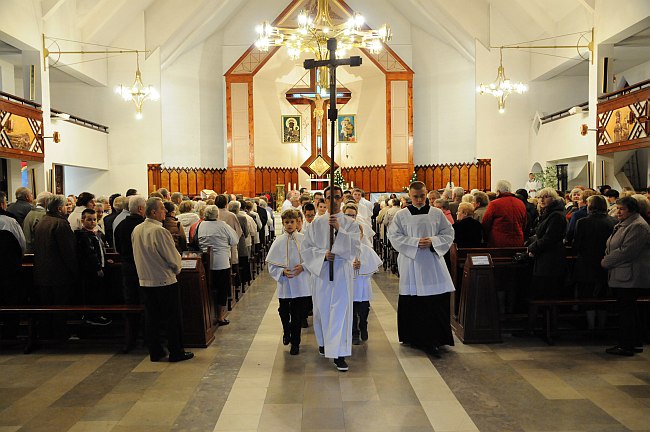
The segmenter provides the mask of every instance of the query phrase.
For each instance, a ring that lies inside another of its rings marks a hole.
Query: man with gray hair
[[[46,191],[38,194],[36,201],[36,207],[27,214],[23,223],[23,231],[26,243],[26,253],[33,253],[34,232],[36,226],[46,213],[45,207],[47,199],[48,199],[54,195],[51,193]]]
[[[490,202],[483,216],[482,221],[484,233],[484,239],[487,239],[487,247],[491,248],[504,247],[520,247],[524,245],[524,232],[527,221],[527,215],[525,206],[521,200],[511,193],[511,183],[505,180],[499,180],[497,183],[497,198]]]
[[[32,205],[33,199],[33,195],[30,189],[23,187],[17,188],[15,193],[16,201],[7,207],[7,211],[13,215],[14,215],[16,219],[22,228],[22,226],[25,218],[29,212],[33,209]]]
[[[162,226],[167,212],[161,199],[154,197],[146,201],[145,212],[146,220],[135,227],[132,234],[133,255],[136,267],[140,285],[145,293],[145,316],[147,339],[150,358],[152,362],[160,361],[166,354],[160,339],[161,329],[165,328],[167,336],[170,362],[176,362],[188,360],[194,357],[193,353],[184,351],[182,340],[182,318],[179,286],[176,277],[181,271],[181,257],[176,248],[171,233]]]
[[[120,223],[130,215],[129,208],[129,201],[131,196],[135,196],[136,195],[131,195],[122,198],[122,211],[117,215],[113,221],[113,232],[114,234],[115,230]]]
[[[459,204],[462,202],[462,198],[464,194],[464,189],[461,187],[454,187],[452,195],[452,200],[449,204],[449,209],[453,219],[455,223],[456,219],[456,215],[458,208]]]

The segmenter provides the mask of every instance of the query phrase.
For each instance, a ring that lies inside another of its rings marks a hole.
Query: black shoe
[[[153,362],[158,362],[165,358],[167,354],[163,352],[163,353],[150,354],[150,361]]]
[[[182,352],[181,354],[172,356],[170,354],[169,361],[170,362],[179,362],[191,359],[195,356],[192,352]]]
[[[84,319],[84,322],[89,325],[98,326],[104,326],[108,325],[112,323],[112,320],[109,319],[103,316],[98,316],[100,317],[89,317]]]
[[[325,354],[325,351],[323,346],[319,346],[318,349],[319,354],[322,356],[326,355]]]
[[[435,347],[430,348],[425,350],[426,353],[436,358],[441,358],[441,353],[439,348],[434,346]]]
[[[288,346],[290,342],[290,335],[286,334],[283,336],[282,342],[283,340],[283,345]]]
[[[365,329],[361,329],[360,332],[361,340],[363,341],[367,341],[368,339],[368,332],[367,328],[363,328]]]
[[[614,346],[605,350],[606,353],[614,355],[625,356],[631,357],[634,356],[634,351],[626,349],[622,347],[618,346]]]
[[[634,347],[632,351],[635,353],[643,353],[643,346],[641,345],[642,346],[638,346]]]
[[[307,319],[308,318],[304,318],[302,321],[302,325],[301,323],[302,328],[308,328],[309,326]]]
[[[290,351],[290,355],[298,355],[299,353],[299,345],[292,345]]]
[[[352,345],[360,345],[361,343],[361,339],[357,336],[353,336],[352,339]]]
[[[340,357],[334,360],[334,364],[336,365],[337,370],[342,371],[340,372],[345,372],[349,369],[344,357]]]
[[[225,326],[231,323],[230,322],[230,321],[226,319],[222,320],[216,320],[216,324],[218,324],[220,326]]]

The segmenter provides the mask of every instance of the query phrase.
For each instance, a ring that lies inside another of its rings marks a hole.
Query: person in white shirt
[[[426,204],[427,189],[424,183],[417,181],[410,184],[409,195],[413,203],[397,212],[388,228],[388,237],[393,247],[399,252],[398,263],[400,277],[399,286],[400,292],[398,306],[398,334],[400,342],[423,349],[435,356],[440,356],[439,346],[454,344],[450,323],[450,295],[455,289],[443,257],[450,247],[454,239],[454,229],[441,210]]]
[[[365,243],[367,225],[360,225],[360,232],[361,238],[360,255],[353,261],[354,277],[352,340],[352,345],[359,345],[363,341],[368,341],[368,319],[370,307],[370,300],[372,300],[372,286],[371,277],[378,269],[382,261],[372,248],[372,246]],[[344,214],[354,220],[357,218],[357,206],[354,204],[347,204],[343,210]]]
[[[333,359],[338,371],[348,371],[348,365],[344,358],[351,355],[353,284],[353,260],[360,255],[360,236],[359,225],[339,211],[343,196],[343,192],[339,185],[324,189],[324,195],[329,208],[334,208],[333,213],[315,219],[306,231],[302,251],[303,264],[312,275],[313,285],[313,302],[314,306],[313,321],[315,334],[319,347],[320,354]],[[334,228],[335,236],[330,251],[330,227]],[[334,274],[333,281],[330,281],[330,263],[333,263]]]
[[[363,213],[369,220],[372,215],[373,209],[373,205],[370,201],[365,198],[365,191],[359,188],[353,188],[352,196],[359,207],[363,207],[363,209],[359,209],[360,216]]]
[[[86,208],[94,210],[95,206],[95,196],[91,193],[87,192],[83,192],[77,197],[76,206],[72,212],[68,217],[68,221],[73,232],[74,231],[79,230],[83,228],[83,225],[81,221],[82,217],[82,213]]]
[[[217,206],[210,205],[205,208],[204,216],[204,220],[200,222],[196,230],[196,234],[200,246],[203,251],[207,251],[208,247],[212,246],[212,265],[211,269],[212,277],[212,290],[214,294],[215,310],[217,314],[216,323],[221,326],[228,325],[229,321],[225,318],[227,302],[231,284],[231,250],[233,246],[237,246],[239,242],[239,235],[227,224],[223,220],[219,220],[219,210]]]
[[[290,209],[282,213],[282,220],[284,233],[275,239],[266,258],[270,275],[277,283],[277,296],[279,300],[279,314],[283,329],[283,345],[291,343],[290,354],[295,355],[299,354],[299,347],[301,340],[301,333],[302,321],[307,312],[307,308],[311,297],[310,280],[309,273],[304,271],[301,253],[301,245],[304,239],[304,235],[296,231],[299,212]]]
[[[527,182],[525,183],[524,188],[528,193],[529,198],[533,198],[537,195],[536,194],[537,191],[542,189],[542,183],[535,179],[535,174],[531,172],[530,174],[529,172],[529,178]]]

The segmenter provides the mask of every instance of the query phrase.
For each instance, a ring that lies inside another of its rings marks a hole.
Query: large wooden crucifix
[[[329,70],[329,99],[328,118],[330,122],[330,182],[330,186],[333,186],[335,166],[336,121],[338,117],[337,100],[337,88],[336,73],[337,67],[345,65],[356,67],[362,65],[362,58],[356,55],[346,59],[337,59],[336,55],[337,43],[336,38],[330,38],[327,42],[327,48],[330,59],[324,60],[317,60],[311,59],[305,60],[304,65],[305,69],[313,69],[319,67],[327,67]],[[330,188],[329,192],[330,200],[330,215],[334,214],[335,207],[334,190]],[[335,237],[334,227],[330,225],[330,239],[329,250],[331,252]],[[334,262],[329,260],[329,276],[331,282],[334,278]]]
[[[286,100],[293,105],[310,105],[310,131],[310,155],[299,167],[313,179],[322,178],[329,169],[330,160],[327,142],[327,124],[328,118],[324,115],[330,102],[327,96],[327,89],[322,89],[319,84],[321,70],[315,68],[310,70],[309,86],[305,87],[294,87],[286,93]],[[344,87],[337,87],[337,104],[346,104],[351,98],[351,91]],[[311,189],[322,189],[326,183],[311,184]]]

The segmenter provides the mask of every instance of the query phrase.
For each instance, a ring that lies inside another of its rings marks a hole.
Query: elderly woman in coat
[[[643,351],[642,338],[639,316],[636,301],[640,296],[645,295],[650,291],[650,227],[641,215],[638,202],[633,197],[623,197],[617,201],[617,217],[619,221],[607,242],[605,255],[601,263],[603,267],[608,270],[608,278],[609,286],[615,291],[620,318],[619,334],[617,345],[606,350],[607,354],[630,356]]]
[[[553,298],[561,295],[564,284],[565,269],[565,248],[563,241],[566,229],[566,220],[563,215],[564,203],[553,188],[545,188],[537,192],[541,210],[534,238],[528,246],[529,256],[534,259],[533,276],[531,295],[531,299]],[[537,316],[537,308],[532,305],[529,309],[529,324],[531,332]]]

